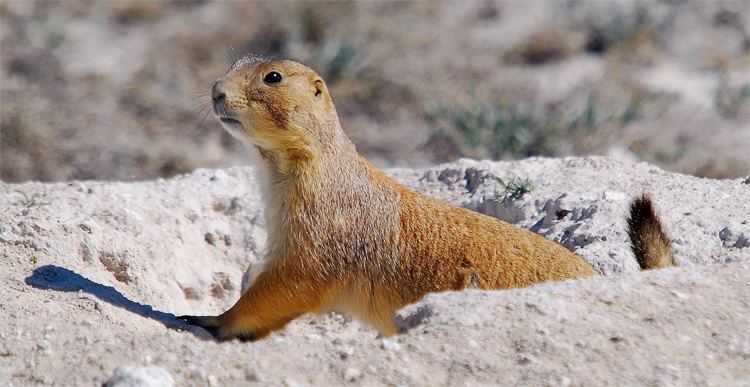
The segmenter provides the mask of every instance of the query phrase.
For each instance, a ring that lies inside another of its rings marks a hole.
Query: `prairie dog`
[[[342,128],[325,82],[312,69],[293,61],[247,56],[232,65],[227,74],[216,82],[212,87],[213,111],[228,131],[257,150],[265,171],[263,190],[268,231],[267,252],[264,270],[232,308],[218,316],[180,316],[184,321],[206,328],[218,340],[232,339],[253,340],[262,338],[303,314],[334,309],[351,314],[376,328],[384,337],[398,333],[393,319],[397,310],[429,293],[467,288],[496,289],[523,287],[542,282],[585,277],[598,274],[588,263],[562,246],[532,232],[496,219],[442,202],[408,189],[389,178],[360,156]],[[638,259],[643,268],[662,266],[672,262],[655,256],[662,253],[671,256],[669,245],[648,198],[644,196],[633,203],[630,228],[635,251],[652,255],[647,259]]]

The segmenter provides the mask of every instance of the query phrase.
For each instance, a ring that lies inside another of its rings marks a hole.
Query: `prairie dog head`
[[[226,130],[239,139],[257,147],[265,159],[278,163],[311,158],[327,145],[338,121],[327,87],[321,77],[311,69],[294,61],[277,59],[268,59],[252,55],[243,57],[232,65],[225,76],[217,80],[212,88],[213,111]]]

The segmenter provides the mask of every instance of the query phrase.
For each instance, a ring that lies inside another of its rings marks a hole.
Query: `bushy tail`
[[[634,199],[630,206],[630,215],[628,219],[628,232],[631,243],[631,248],[642,270],[670,267],[676,264],[675,258],[671,250],[670,241],[666,234],[656,213],[651,198],[644,194],[640,197]]]

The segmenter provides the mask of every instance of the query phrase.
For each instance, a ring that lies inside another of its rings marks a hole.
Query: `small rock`
[[[105,383],[105,387],[171,387],[176,384],[169,373],[161,367],[154,366],[138,367],[124,365],[117,368],[111,378]]]
[[[215,236],[211,233],[205,233],[204,238],[205,242],[212,246],[215,245]]]
[[[210,374],[207,379],[208,384],[210,387],[214,387],[218,385],[218,380],[216,376],[212,374]]]
[[[98,229],[97,228],[96,224],[92,221],[88,220],[80,223],[79,224],[79,228],[84,231],[90,234],[92,234],[94,230]]]
[[[15,234],[5,231],[7,232],[4,232],[0,233],[0,242],[13,242],[19,239],[18,238]]]
[[[285,378],[283,381],[283,385],[287,387],[300,387],[301,385],[293,379],[289,378]]]
[[[750,247],[750,238],[747,237],[744,232],[730,227],[724,227],[719,233],[719,237],[725,247],[729,247],[742,248]]]
[[[738,249],[750,247],[750,238],[748,237],[743,233],[738,237],[736,242],[733,247],[738,248]]]
[[[613,336],[609,339],[611,342],[618,343],[625,341],[625,338],[621,336]]]
[[[261,379],[257,372],[254,370],[245,370],[245,380],[249,382],[259,382]]]
[[[226,179],[228,176],[224,171],[220,170],[216,170],[213,175],[208,179],[211,181],[217,181]]]
[[[361,372],[357,369],[353,368],[347,368],[344,374],[344,379],[349,382],[353,382],[361,376]]]
[[[544,315],[548,314],[538,305],[530,302],[526,302],[526,305],[525,305],[528,310],[534,311],[539,314],[544,316]]]
[[[36,342],[37,348],[43,350],[47,349],[49,346],[49,341],[45,339],[41,339]]]
[[[230,200],[230,203],[229,207],[226,212],[229,213],[234,213],[241,209],[240,200],[238,197],[234,197]]]
[[[525,365],[530,364],[534,362],[533,358],[529,356],[521,356],[518,360],[518,364]]]
[[[605,191],[603,195],[603,198],[608,201],[625,201],[629,199],[629,195],[623,192],[615,191]]]
[[[344,360],[350,357],[354,353],[354,349],[350,347],[344,347],[339,353],[340,358],[343,360]]]
[[[675,297],[682,300],[689,299],[689,296],[683,293],[675,291],[671,291],[670,293]]]
[[[399,351],[401,347],[400,346],[397,342],[387,339],[381,339],[380,346],[382,349],[390,351],[395,352]]]
[[[731,246],[736,239],[734,233],[732,229],[728,227],[723,228],[719,233],[719,237],[722,241],[725,247],[726,246]]]

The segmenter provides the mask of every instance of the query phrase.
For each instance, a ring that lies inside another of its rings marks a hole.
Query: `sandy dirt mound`
[[[507,220],[557,241],[578,253],[606,276],[586,280],[544,284],[530,288],[491,292],[474,291],[432,295],[400,312],[408,332],[386,341],[377,337],[377,332],[342,315],[306,316],[264,341],[251,344],[209,342],[201,329],[186,330],[173,315],[219,313],[232,304],[240,294],[243,274],[261,259],[265,235],[255,169],[202,170],[172,179],[125,184],[88,181],[52,184],[0,184],[0,381],[8,385],[50,384],[73,385],[149,381],[162,385],[242,385],[253,381],[271,385],[340,384],[469,384],[598,385],[602,384],[747,385],[750,353],[750,304],[746,298],[750,291],[750,180],[714,180],[669,173],[647,164],[629,164],[603,157],[556,159],[535,158],[516,162],[481,162],[466,160],[422,170],[389,170],[389,174],[410,187],[436,197]],[[673,240],[680,268],[640,273],[626,243],[625,216],[630,197],[650,192]],[[513,200],[495,180],[510,181],[513,177],[531,180],[534,190]]]

